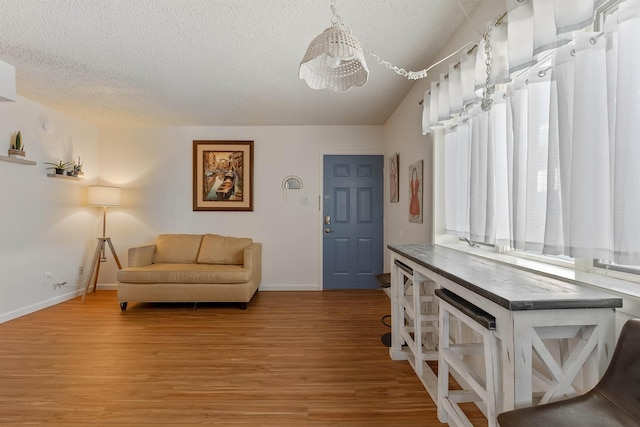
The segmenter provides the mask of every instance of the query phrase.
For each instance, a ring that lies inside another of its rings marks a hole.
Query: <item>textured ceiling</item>
[[[18,94],[98,126],[333,125],[360,125],[383,124],[408,92],[413,83],[389,70],[368,55],[369,81],[365,86],[342,93],[311,90],[298,76],[298,66],[310,41],[331,24],[330,0],[0,0],[0,59],[16,67]],[[436,60],[434,56],[465,18],[456,0],[337,0],[340,17],[366,47],[397,66],[412,70],[421,70]],[[459,0],[469,13],[480,0]]]

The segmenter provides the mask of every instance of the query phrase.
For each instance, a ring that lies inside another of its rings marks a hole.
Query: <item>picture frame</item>
[[[423,159],[410,165],[408,170],[409,172],[409,221],[415,223],[423,223]]]
[[[254,141],[237,141],[193,140],[193,211],[253,211],[253,149]]]
[[[399,177],[398,173],[399,169],[399,153],[392,154],[389,159],[389,173],[390,203],[399,203]]]

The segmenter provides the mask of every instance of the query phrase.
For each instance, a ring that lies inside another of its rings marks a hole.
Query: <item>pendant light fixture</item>
[[[428,71],[467,47],[469,43],[448,56],[426,68],[419,71],[408,71],[393,65],[361,44],[359,40],[343,22],[337,11],[335,0],[331,0],[330,6],[333,16],[332,25],[324,31],[311,42],[299,66],[299,78],[304,80],[311,89],[327,89],[340,92],[345,91],[355,86],[362,86],[367,82],[369,71],[364,57],[365,53],[372,56],[379,64],[410,80],[417,80],[427,77]],[[458,4],[471,23],[470,18],[458,0]]]
[[[345,91],[354,86],[362,86],[367,82],[369,71],[364,56],[363,50],[359,41],[343,23],[336,10],[334,0],[331,0],[331,8],[334,18],[331,26],[325,30],[311,42],[299,67],[299,78],[305,80],[309,87],[313,89],[329,89],[333,91]]]

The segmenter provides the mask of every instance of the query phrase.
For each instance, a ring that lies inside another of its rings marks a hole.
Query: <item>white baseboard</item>
[[[5,313],[0,314],[0,324],[17,318],[55,305],[82,295],[83,289],[79,288],[43,301],[15,310]]]
[[[84,288],[78,286],[78,288],[46,300],[15,310],[5,313],[0,313],[0,324],[34,312],[41,310],[82,295]],[[262,284],[259,288],[260,291],[322,291],[322,287],[317,284]],[[117,283],[111,283],[109,284],[98,284],[97,290],[117,290]]]
[[[118,285],[116,284],[118,283],[114,283],[110,284],[98,284],[96,289],[99,290],[117,290]]]
[[[294,285],[286,284],[261,284],[259,288],[260,291],[319,291],[323,289],[317,284],[292,284]],[[117,290],[117,282],[112,284],[98,284],[97,290]]]
[[[259,291],[322,291],[322,287],[317,284],[261,284],[259,287]]]

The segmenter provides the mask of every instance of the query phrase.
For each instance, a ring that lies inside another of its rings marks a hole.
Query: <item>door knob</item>
[[[331,232],[330,228],[325,228],[324,231],[325,234],[329,234]]]

